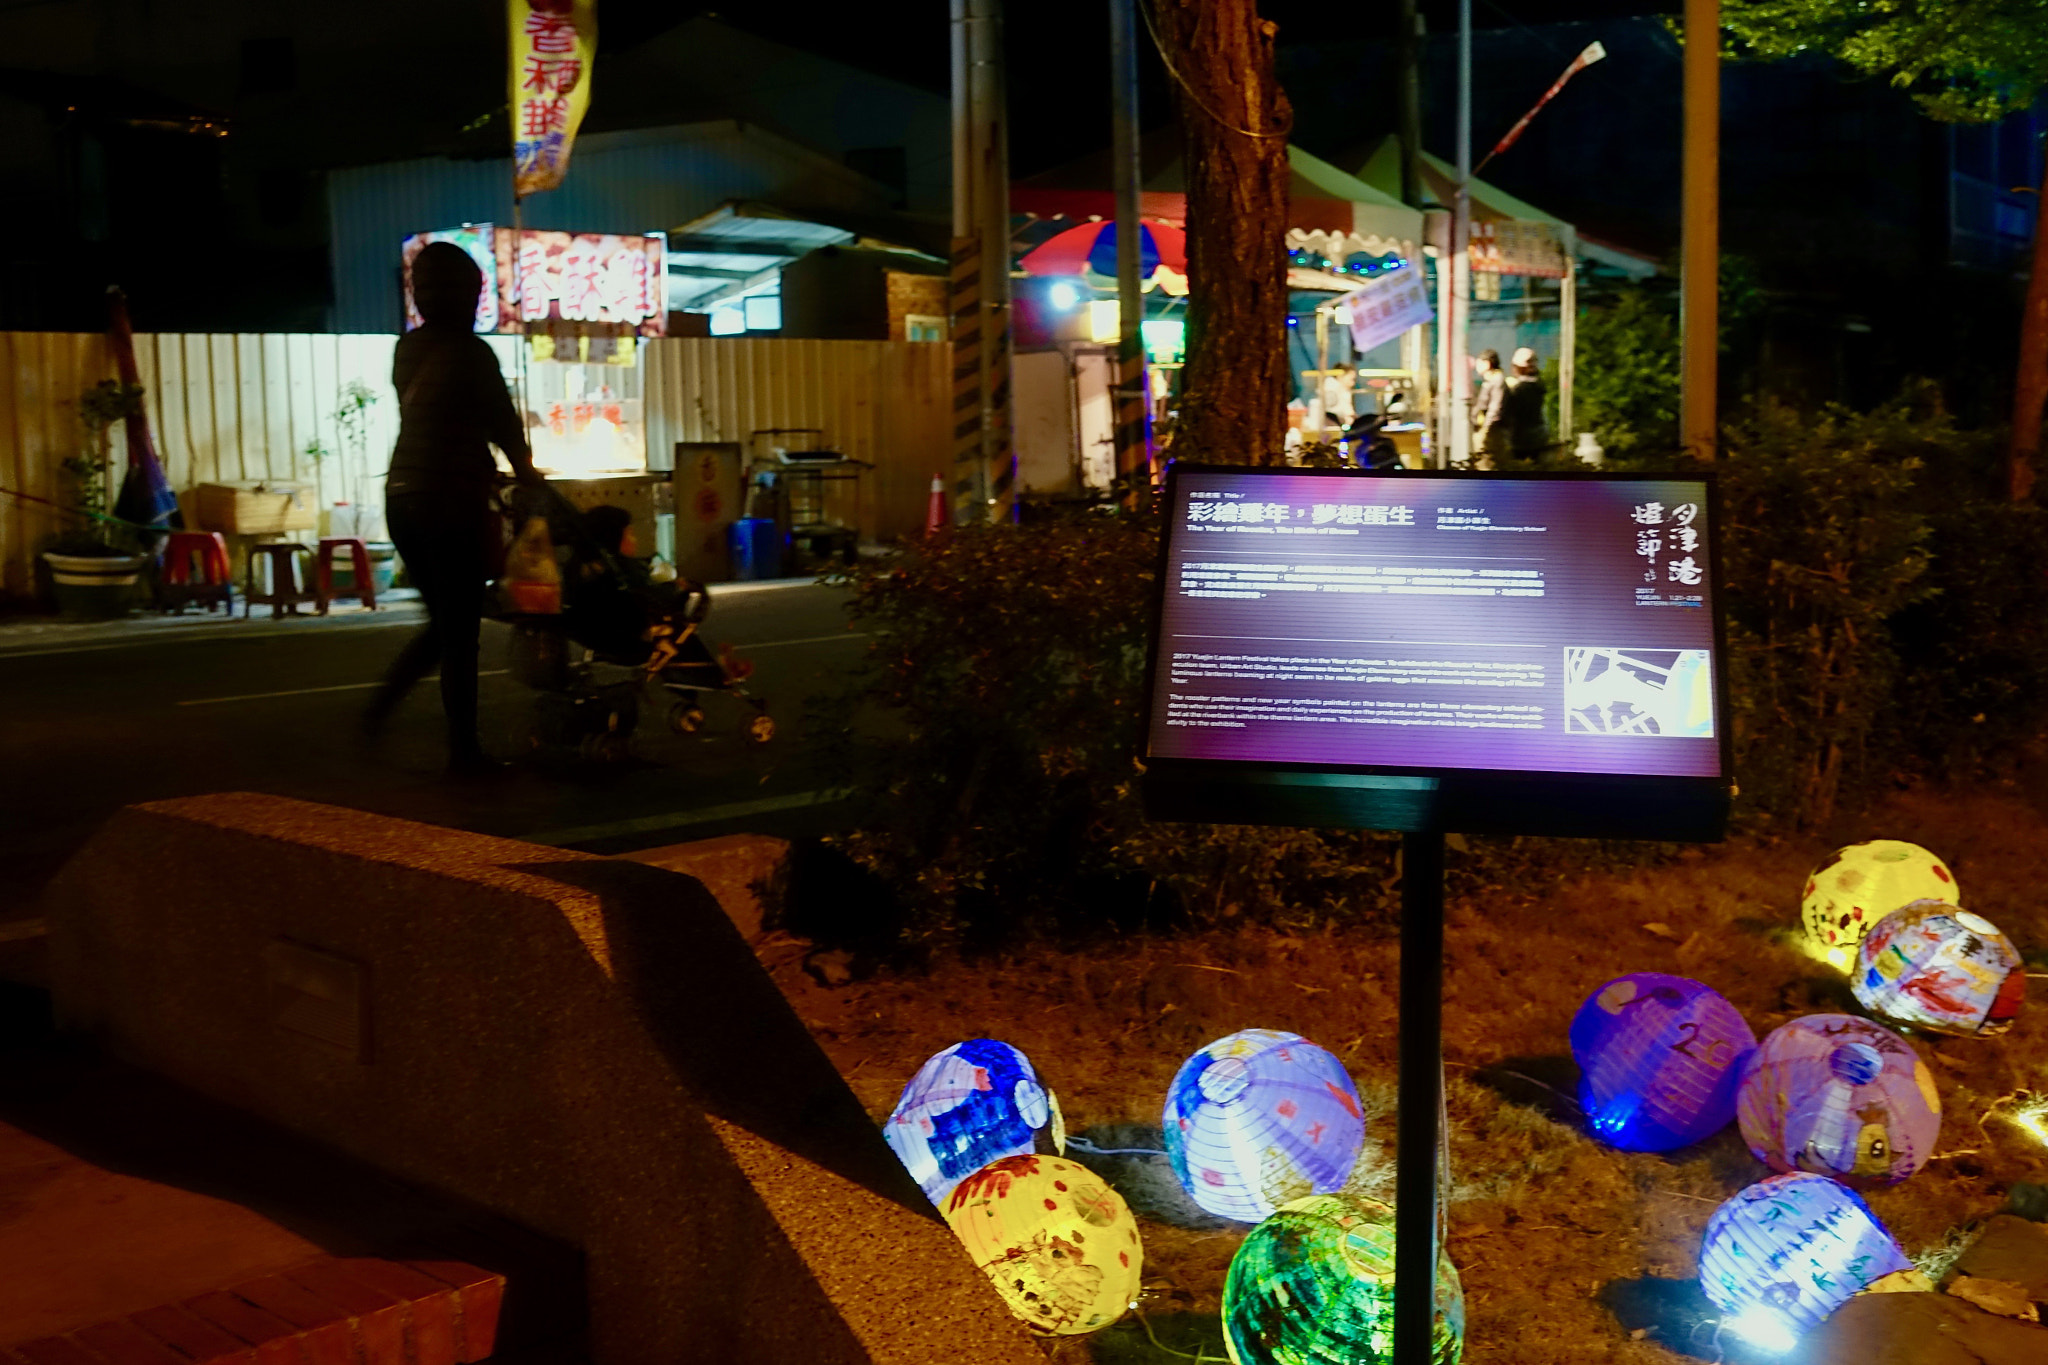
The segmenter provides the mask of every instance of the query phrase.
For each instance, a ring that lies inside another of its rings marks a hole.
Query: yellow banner
[[[566,173],[573,139],[588,105],[592,63],[596,47],[596,0],[509,0],[510,96],[516,198],[559,187]]]

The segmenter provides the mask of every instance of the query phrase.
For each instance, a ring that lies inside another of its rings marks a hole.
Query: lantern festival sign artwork
[[[420,325],[412,295],[411,266],[419,251],[433,241],[453,241],[477,260],[488,285],[479,304],[476,327],[479,332],[663,336],[666,317],[666,243],[663,234],[607,234],[528,229],[518,233],[504,226],[473,224],[459,228],[420,233],[406,238],[402,250],[406,329]]]
[[[518,198],[559,187],[567,171],[572,143],[589,102],[592,60],[596,49],[596,0],[508,0],[510,51],[509,84],[514,167],[514,195]]]
[[[1361,288],[1345,296],[1345,306],[1349,314],[1354,349],[1360,352],[1368,351],[1397,337],[1413,327],[1429,323],[1434,317],[1422,271],[1410,262],[1369,280]]]

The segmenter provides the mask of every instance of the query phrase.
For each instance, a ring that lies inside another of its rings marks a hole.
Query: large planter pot
[[[138,555],[86,556],[45,552],[42,557],[49,566],[58,605],[65,616],[84,619],[110,619],[126,615],[135,601],[137,580],[150,558]]]

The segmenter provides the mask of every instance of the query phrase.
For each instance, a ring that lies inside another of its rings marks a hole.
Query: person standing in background
[[[1472,401],[1472,417],[1475,433],[1473,445],[1473,465],[1480,469],[1494,469],[1496,457],[1505,452],[1505,434],[1500,427],[1505,382],[1497,350],[1487,349],[1479,354],[1475,363],[1479,373],[1479,384]]]
[[[1512,358],[1512,371],[1505,381],[1500,407],[1500,424],[1505,430],[1505,450],[1513,459],[1531,461],[1540,458],[1549,445],[1549,435],[1545,418],[1545,386],[1538,367],[1536,354],[1530,347],[1517,349]]]
[[[454,243],[438,242],[422,248],[412,265],[413,295],[424,324],[400,338],[394,353],[393,384],[400,398],[401,423],[386,484],[386,514],[392,540],[428,612],[428,624],[398,655],[362,717],[364,736],[374,740],[409,690],[438,663],[452,777],[484,776],[503,768],[483,751],[478,731],[478,653],[490,555],[501,533],[490,500],[499,469],[490,448],[501,450],[522,484],[539,485],[522,421],[511,400],[493,350],[472,328],[484,278],[476,262]]]
[[[1340,362],[1330,370],[1323,373],[1320,386],[1325,426],[1348,428],[1355,418],[1354,394],[1355,368],[1347,362]]]

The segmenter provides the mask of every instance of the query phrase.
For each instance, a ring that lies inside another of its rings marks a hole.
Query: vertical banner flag
[[[588,105],[596,37],[595,0],[508,0],[510,48],[509,86],[515,172],[514,193],[519,198],[558,187],[566,174],[573,139]]]

